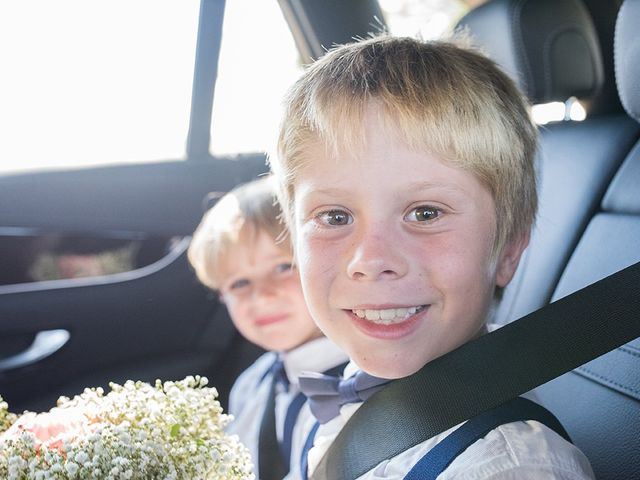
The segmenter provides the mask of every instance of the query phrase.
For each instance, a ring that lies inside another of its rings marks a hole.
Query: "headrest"
[[[604,75],[603,87],[595,97],[582,99],[581,103],[587,112],[589,116],[608,114],[618,114],[624,111],[618,95],[614,71],[614,35],[617,16],[622,0],[582,0],[590,14],[598,39],[602,56]]]
[[[532,103],[542,103],[565,100],[572,96],[583,98],[597,94],[604,81],[602,57],[594,26],[586,7],[578,0],[492,0],[471,11],[458,22],[457,28],[468,29],[472,42],[495,61],[516,81]]]
[[[640,30],[640,0],[625,0],[619,11],[616,26],[614,49],[616,81],[620,98],[627,113],[636,120],[640,122]]]
[[[638,184],[640,184],[640,142],[638,142],[629,154],[611,182],[602,202],[602,208],[606,211],[632,215],[636,216],[640,215],[640,197],[638,194]]]

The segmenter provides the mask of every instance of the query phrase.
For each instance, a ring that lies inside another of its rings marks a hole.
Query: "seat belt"
[[[311,480],[354,480],[382,462],[485,411],[496,407],[640,336],[640,263],[636,263],[496,330],[480,337],[428,363],[413,375],[393,381],[361,405],[337,436],[311,476]]]

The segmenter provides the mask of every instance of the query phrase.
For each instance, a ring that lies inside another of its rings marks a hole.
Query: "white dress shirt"
[[[278,356],[283,362],[290,384],[288,389],[280,388],[276,395],[275,404],[276,432],[278,439],[282,441],[285,419],[289,405],[299,392],[297,376],[303,371],[314,371],[323,372],[348,361],[346,354],[325,337],[320,337],[288,352],[267,352],[260,357],[246,370],[238,378],[231,389],[229,401],[229,413],[235,418],[226,429],[228,433],[238,435],[242,443],[249,449],[254,466],[254,474],[259,469],[258,446],[260,427],[270,389],[271,379],[268,371]],[[290,471],[285,478],[289,480],[297,480],[301,478],[300,469],[300,459],[303,447],[309,432],[304,430],[306,425],[313,425],[313,415],[307,405],[303,405],[293,430],[292,441]]]
[[[555,432],[537,421],[520,421],[503,425],[493,430],[472,445],[456,458],[445,471],[438,476],[438,480],[517,480],[574,480],[595,478],[588,460],[582,452]],[[409,449],[394,457],[379,464],[373,469],[358,478],[358,480],[391,479],[402,479],[417,462],[440,441],[461,425],[458,425]],[[362,403],[342,405],[339,416],[320,426],[308,455],[309,473],[313,472],[320,460],[342,428]],[[345,379],[357,372],[358,366],[352,361],[345,369]],[[312,428],[313,424],[304,426],[306,431]],[[526,395],[531,399],[532,395]]]

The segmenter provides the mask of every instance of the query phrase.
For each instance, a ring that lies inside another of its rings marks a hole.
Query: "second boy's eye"
[[[440,210],[434,207],[428,206],[421,206],[411,210],[405,217],[406,220],[418,222],[425,223],[436,220],[440,215]]]
[[[293,270],[293,268],[294,268],[292,263],[280,263],[282,264],[278,264],[275,268],[275,272],[279,274],[282,273],[287,273]]]
[[[248,279],[243,278],[235,281],[228,286],[229,290],[236,290],[241,289],[248,286],[249,284],[250,283]]]
[[[340,210],[328,210],[330,211],[321,212],[317,217],[320,221],[326,224],[333,226],[339,226],[351,224],[353,222],[353,218],[347,212]]]

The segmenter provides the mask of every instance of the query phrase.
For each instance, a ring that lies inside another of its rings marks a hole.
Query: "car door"
[[[180,32],[169,43],[199,46],[199,54],[183,49],[188,61],[176,61],[165,68],[188,67],[189,83],[193,77],[192,96],[182,95],[187,101],[182,143],[185,149],[173,158],[151,161],[141,155],[139,161],[75,167],[62,156],[52,163],[41,161],[41,167],[1,173],[0,182],[0,393],[13,411],[49,409],[60,395],[74,395],[87,386],[106,386],[108,381],[178,379],[190,374],[209,375],[223,396],[238,372],[260,353],[240,338],[216,296],[198,283],[184,255],[191,235],[200,218],[209,192],[223,192],[266,171],[265,156],[260,153],[231,158],[214,158],[209,152],[209,132],[224,1],[187,2],[182,5],[159,5],[149,2],[133,14],[138,23],[124,15],[129,7],[124,1],[97,12],[81,2],[60,1],[55,10],[41,2],[39,12],[7,7],[4,19],[21,25],[13,31],[16,47],[10,74],[14,92],[3,91],[3,96],[16,95],[21,103],[15,116],[33,114],[28,123],[21,118],[3,118],[3,137],[22,136],[28,151],[42,142],[55,142],[41,126],[43,119],[52,119],[52,111],[36,111],[29,96],[38,97],[37,89],[58,82],[67,95],[87,95],[108,87],[103,77],[127,83],[137,99],[154,87],[152,78],[127,80],[127,68],[142,72],[148,59],[139,58],[140,65],[131,63],[131,57],[112,62],[114,56],[131,48],[139,54],[158,55],[158,51],[140,41],[162,41],[160,33],[171,27]],[[102,126],[101,142],[89,143],[71,132],[60,141],[72,157],[78,144],[85,148],[78,162],[109,155],[109,136],[118,137],[118,124],[127,123],[128,111],[124,108],[109,126]],[[87,96],[91,109],[67,98],[68,105],[98,125],[98,117],[109,114],[109,106]],[[52,70],[35,81],[18,68],[31,52],[34,62],[50,62]],[[74,78],[66,67],[70,61],[85,62],[86,68],[97,70]],[[162,91],[146,98],[161,116],[172,112],[163,105]],[[122,39],[104,39],[90,33],[91,29],[128,35],[127,46]],[[147,134],[149,143],[162,143],[162,131],[140,128],[139,136]],[[57,156],[56,144],[42,151],[43,156]],[[49,22],[60,22],[59,28],[47,28],[41,17],[49,17]],[[15,160],[6,155],[1,161],[5,169]],[[64,46],[76,50],[70,57],[61,51]],[[62,107],[66,104],[59,99],[52,104]],[[49,49],[47,42],[57,45],[57,50]],[[81,47],[83,33],[88,47]],[[78,121],[70,118],[69,128]]]
[[[13,411],[49,409],[60,395],[74,395],[87,386],[107,386],[109,381],[175,379],[191,374],[207,375],[219,390],[223,407],[233,379],[262,352],[241,338],[215,294],[199,284],[185,259],[189,238],[205,209],[222,193],[267,171],[265,140],[276,125],[281,95],[307,62],[330,46],[384,27],[377,0],[315,2],[247,0],[190,0],[171,2],[115,0],[107,5],[79,0],[36,1],[35,8],[6,4],[2,5],[2,44],[14,46],[2,52],[5,71],[1,94],[4,106],[0,121],[4,145],[0,144],[0,393]]]

